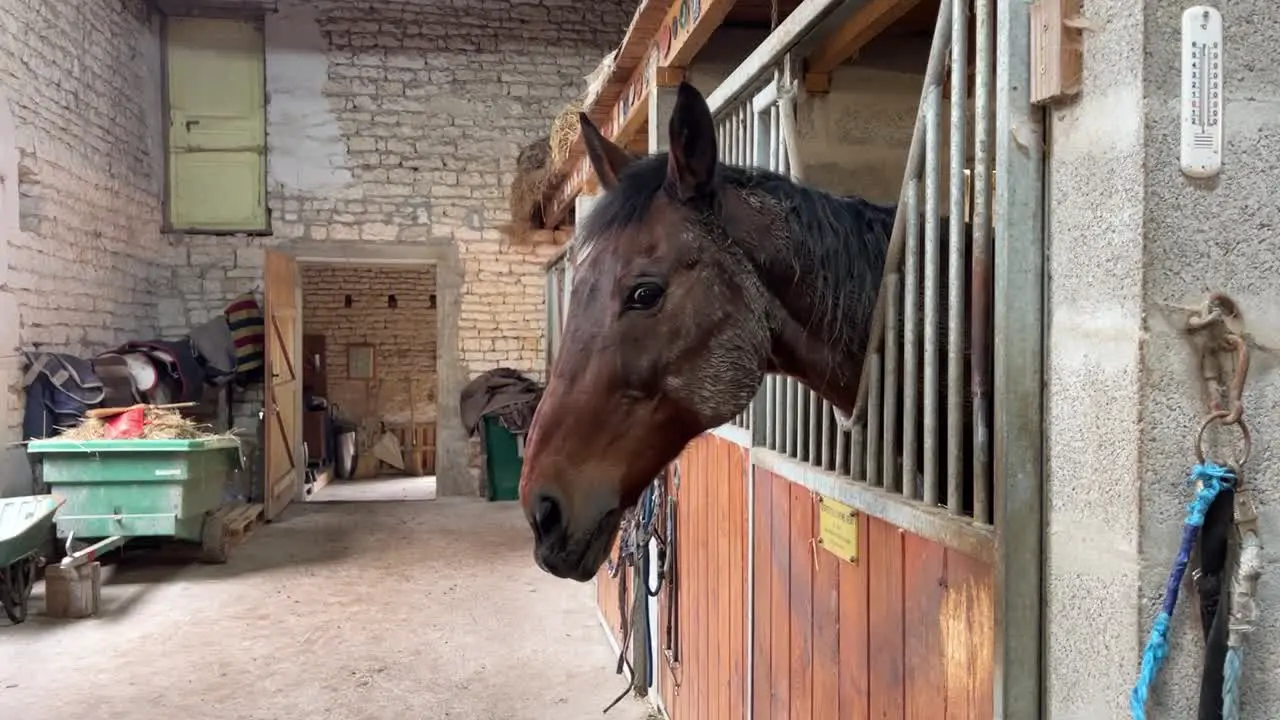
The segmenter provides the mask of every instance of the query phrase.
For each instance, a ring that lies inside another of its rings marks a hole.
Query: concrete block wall
[[[178,255],[160,232],[163,179],[160,25],[143,0],[61,0],[0,0],[0,203],[0,397],[0,447],[19,439],[23,400],[17,346],[87,354],[107,349],[127,340],[154,337],[159,331],[158,306],[174,292],[171,268]],[[22,451],[9,449],[0,465],[0,495],[29,493],[29,471]]]
[[[379,421],[392,425],[436,420],[437,375],[436,371],[437,323],[436,271],[434,267],[409,268],[363,265],[311,265],[302,267],[304,333],[325,336],[325,362],[329,403],[338,405],[341,416],[364,425],[375,425]],[[349,375],[348,348],[357,344],[374,345],[375,375],[372,381]],[[396,307],[389,307],[388,296],[394,295]]]
[[[1224,171],[1213,181],[1190,180],[1179,172],[1180,16],[1186,4],[1103,0],[1087,3],[1083,89],[1078,99],[1051,110],[1047,175],[1049,186],[1049,323],[1047,380],[1047,707],[1054,720],[1128,717],[1128,698],[1178,543],[1189,492],[1183,481],[1195,460],[1193,441],[1204,413],[1195,358],[1181,332],[1183,316],[1169,306],[1198,304],[1212,290],[1225,291],[1243,306],[1249,331],[1262,346],[1280,349],[1280,199],[1280,166],[1280,71],[1273,58],[1280,43],[1280,15],[1264,0],[1221,5],[1226,45]],[[1247,639],[1242,717],[1280,717],[1280,584],[1274,538],[1280,523],[1280,370],[1276,352],[1255,350],[1244,400],[1255,443],[1245,474],[1260,511],[1267,570],[1258,589],[1262,623]],[[1195,712],[1203,645],[1190,572],[1172,623],[1171,649],[1148,712],[1154,717],[1191,717]],[[1223,444],[1209,451],[1220,458],[1238,448],[1226,432]]]
[[[585,5],[546,0],[494,3],[483,0],[449,3],[396,0],[280,0],[278,13],[266,17],[269,173],[273,234],[268,238],[187,236],[178,241],[185,255],[176,272],[184,295],[165,312],[166,327],[185,327],[221,310],[235,294],[260,286],[263,248],[276,246],[304,256],[352,260],[372,256],[437,264],[440,320],[440,491],[447,494],[473,481],[454,477],[453,458],[468,454],[457,414],[457,394],[469,378],[503,364],[539,376],[543,373],[544,269],[553,247],[511,248],[498,228],[508,220],[507,195],[519,147],[548,131],[551,119],[586,87],[584,78],[620,39],[635,3],[621,0]],[[260,397],[249,395],[237,415],[255,419]]]

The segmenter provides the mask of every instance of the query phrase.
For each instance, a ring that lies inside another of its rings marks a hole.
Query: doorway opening
[[[306,458],[305,498],[312,502],[432,500],[436,498],[437,356],[437,272],[435,264],[377,264],[301,262],[302,334],[301,346],[303,451]]]

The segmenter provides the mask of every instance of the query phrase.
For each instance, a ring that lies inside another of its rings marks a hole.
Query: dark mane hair
[[[795,283],[806,286],[822,316],[808,319],[847,346],[850,330],[861,331],[851,351],[863,353],[869,327],[862,327],[874,308],[895,217],[896,205],[882,205],[857,197],[840,197],[796,183],[781,174],[756,168],[717,164],[717,184],[741,193],[763,195],[785,209],[790,235],[777,241],[788,244],[796,275]],[[584,251],[597,236],[641,224],[667,180],[668,154],[660,153],[636,159],[620,172],[616,186],[603,194],[583,221],[578,241]],[[718,205],[710,210],[718,218],[723,212]]]

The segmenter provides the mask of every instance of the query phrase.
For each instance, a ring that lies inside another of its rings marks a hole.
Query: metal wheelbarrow
[[[48,529],[54,515],[65,501],[63,497],[47,494],[0,499],[0,605],[9,619],[15,624],[23,623],[27,616],[27,604],[37,578],[38,569],[45,563],[39,549],[46,544]]]

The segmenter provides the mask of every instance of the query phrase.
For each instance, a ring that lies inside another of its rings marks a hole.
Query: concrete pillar
[[[1183,316],[1168,305],[1198,305],[1212,289],[1226,292],[1242,305],[1249,331],[1261,345],[1280,348],[1280,271],[1276,250],[1280,245],[1280,166],[1280,69],[1264,57],[1280,40],[1280,24],[1255,22],[1275,10],[1266,0],[1248,0],[1222,7],[1228,52],[1223,172],[1211,182],[1189,179],[1179,172],[1180,15],[1185,6],[1154,1],[1101,0],[1087,9],[1090,18],[1107,19],[1086,31],[1083,86],[1079,98],[1049,110],[1049,321],[1046,412],[1046,707],[1052,720],[1128,717],[1128,698],[1176,550],[1190,493],[1183,480],[1196,460],[1193,442],[1204,413],[1195,357],[1182,333]],[[1263,535],[1280,529],[1280,376],[1276,358],[1255,350],[1244,401],[1253,432],[1253,454],[1244,474],[1260,507]],[[1154,717],[1190,717],[1196,708],[1203,641],[1189,572],[1173,621],[1169,654],[1147,710]],[[1280,675],[1280,612],[1263,611],[1259,628],[1246,639],[1243,717],[1280,717],[1280,686],[1269,680]],[[1280,608],[1280,573],[1268,572],[1259,586],[1260,607]]]

